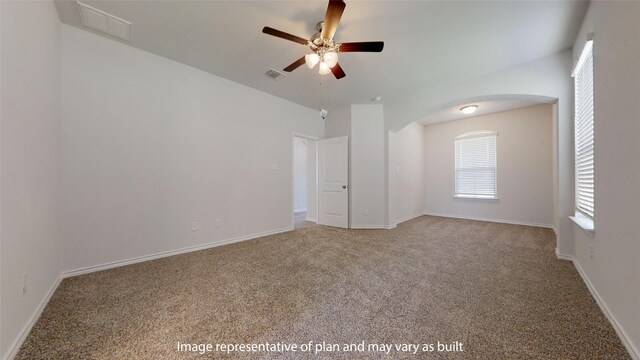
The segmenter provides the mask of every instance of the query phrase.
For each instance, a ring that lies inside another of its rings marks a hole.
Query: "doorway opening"
[[[312,138],[299,135],[293,135],[293,223],[295,229],[305,228],[315,226],[317,222],[317,139]]]

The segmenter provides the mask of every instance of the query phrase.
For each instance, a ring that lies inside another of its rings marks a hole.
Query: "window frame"
[[[469,199],[474,200],[495,201],[499,200],[498,193],[498,132],[489,130],[473,130],[454,137],[454,186],[453,197],[456,199]],[[489,137],[493,137],[495,140],[495,164],[494,175],[495,173],[494,182],[494,195],[472,194],[462,194],[457,192],[458,188],[457,183],[458,185],[457,173],[458,169],[457,142],[463,140],[467,140],[485,138]]]
[[[596,160],[595,157],[596,150],[595,137],[595,69],[594,46],[592,37],[590,34],[581,52],[579,59],[574,68],[571,75],[574,79],[574,125],[573,129],[574,145],[574,194],[575,198],[574,205],[574,211],[575,215],[570,218],[579,226],[592,235],[595,229],[595,196],[596,192],[595,165]],[[582,209],[580,203],[580,190],[578,172],[579,153],[578,150],[578,134],[579,128],[583,129],[584,123],[578,124],[579,111],[578,78],[579,73],[588,61],[591,65],[591,120],[591,124],[587,125],[591,127],[591,140],[592,144],[591,167],[587,170],[591,170],[593,175],[593,188],[592,193],[593,197],[591,209],[592,214],[588,214],[588,209]]]

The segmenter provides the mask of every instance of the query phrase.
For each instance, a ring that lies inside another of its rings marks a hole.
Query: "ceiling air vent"
[[[110,35],[128,41],[130,40],[131,22],[124,20],[80,2],[77,2],[80,10],[80,15],[83,25],[90,28]]]
[[[286,75],[282,73],[273,69],[269,69],[264,75],[274,80],[277,80],[281,77]]]

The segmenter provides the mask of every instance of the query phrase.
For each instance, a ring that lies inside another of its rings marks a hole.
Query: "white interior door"
[[[319,185],[318,208],[319,212],[318,217],[318,223],[322,225],[326,225],[344,228],[348,228],[348,141],[348,137],[339,137],[319,140],[318,153],[318,179]]]

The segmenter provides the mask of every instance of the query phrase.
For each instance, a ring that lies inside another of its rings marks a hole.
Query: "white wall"
[[[294,212],[298,212],[307,211],[307,178],[308,174],[307,163],[307,140],[303,138],[294,137],[294,144],[293,155],[294,159],[293,168],[293,176],[294,208]]]
[[[426,126],[424,132],[426,213],[436,215],[482,219],[552,227],[553,219],[552,139],[552,105],[538,105],[530,107]],[[499,200],[460,199],[453,197],[454,191],[455,158],[454,140],[457,136],[473,130],[488,130],[498,132],[497,143],[497,188]]]
[[[306,220],[309,221],[317,222],[317,145],[318,141],[307,139],[307,189],[307,197],[306,201],[307,205],[307,211]]]
[[[63,193],[62,226],[64,270],[72,270],[155,253],[292,228],[292,133],[323,137],[324,125],[316,111],[76,28],[62,24],[62,89]],[[199,221],[200,231],[191,232],[191,221]],[[216,227],[216,219],[220,219],[221,227]]]
[[[573,228],[575,239],[575,262],[600,299],[626,339],[628,349],[640,360],[640,262],[638,258],[640,251],[640,192],[637,188],[640,184],[640,143],[638,139],[640,124],[636,110],[640,93],[640,42],[637,37],[640,32],[640,2],[607,2],[595,1],[590,4],[587,16],[575,43],[573,57],[577,61],[589,33],[594,35],[595,160],[595,235],[590,236],[575,224]],[[589,254],[593,246],[593,259]]]
[[[385,228],[385,154],[384,121],[383,106],[378,104],[371,105],[351,105],[350,175],[350,228]]]
[[[424,192],[425,188],[424,179],[424,126],[417,123],[411,123],[398,132],[389,132],[389,144],[391,157],[390,176],[395,178],[393,182],[394,189],[393,204],[392,202],[394,218],[391,224],[397,224],[425,213],[425,199]]]
[[[329,109],[329,113],[326,119],[325,134],[326,138],[329,138],[343,136],[351,136],[351,107],[352,106],[348,105],[332,109]]]
[[[1,1],[0,6],[1,22],[1,89],[0,122],[1,164],[0,177],[2,237],[0,247],[1,284],[0,313],[1,322],[0,357],[7,356],[56,281],[60,272],[57,215],[59,208],[58,194],[60,113],[59,108],[59,52],[60,26],[57,13],[52,2],[23,2]],[[26,274],[26,293],[22,294],[20,274]]]

